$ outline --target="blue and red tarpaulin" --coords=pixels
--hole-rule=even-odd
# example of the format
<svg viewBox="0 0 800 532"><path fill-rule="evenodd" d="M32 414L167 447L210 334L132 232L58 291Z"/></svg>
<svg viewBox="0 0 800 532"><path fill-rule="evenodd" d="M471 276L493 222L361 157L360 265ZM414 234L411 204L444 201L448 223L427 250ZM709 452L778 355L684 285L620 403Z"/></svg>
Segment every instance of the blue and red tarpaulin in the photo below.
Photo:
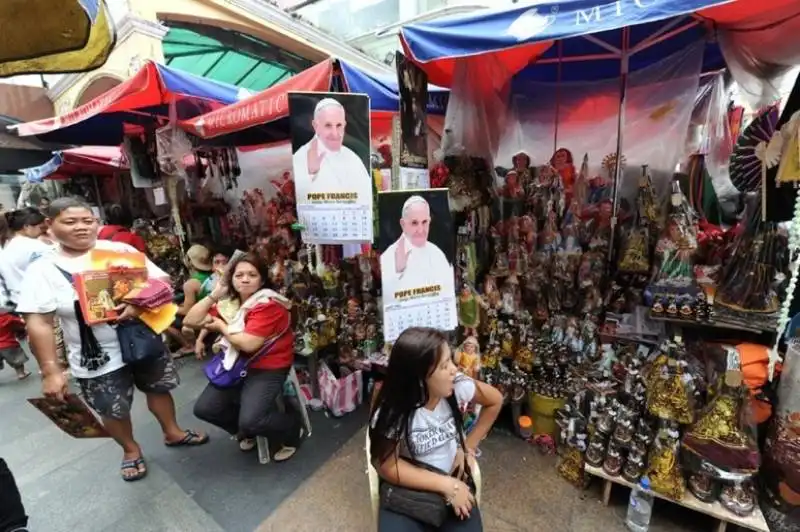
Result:
<svg viewBox="0 0 800 532"><path fill-rule="evenodd" d="M107 146L86 146L55 152L50 160L39 166L25 169L24 173L27 181L33 183L39 183L46 179L65 179L82 174L104 176L127 170L128 166L119 147Z"/></svg>
<svg viewBox="0 0 800 532"><path fill-rule="evenodd" d="M385 118L387 114L399 112L398 82L388 77L378 77L365 73L346 63L331 58L301 72L281 83L233 104L181 122L183 129L211 144L244 146L261 145L288 139L290 134L289 125L288 92L325 92L343 90L347 92L367 94L370 98L370 107L373 117ZM430 114L445 115L449 90L434 86L430 88L428 110Z"/></svg>
<svg viewBox="0 0 800 532"><path fill-rule="evenodd" d="M235 102L248 93L232 85L211 80L148 61L134 76L87 103L63 115L9 127L21 136L35 136L43 141L82 145L119 146L124 140L125 124L147 124L157 120L168 121L170 104L174 103L178 119L186 119Z"/></svg>
<svg viewBox="0 0 800 532"><path fill-rule="evenodd" d="M621 50L627 48L628 71L634 71L652 64L697 41L709 38L704 63L705 72L723 68L724 61L710 31L714 24L729 25L739 24L755 14L774 9L791 16L792 0L734 1L702 0L559 0L524 5L510 9L481 11L476 13L408 25L401 29L401 42L406 54L426 71L431 82L447 87L451 86L457 62L473 58L494 61L511 77L541 81L592 81L617 77L620 73Z"/></svg>
<svg viewBox="0 0 800 532"><path fill-rule="evenodd" d="M340 60L339 63L347 91L353 93L360 93L370 95L370 107L372 111L398 112L399 108L399 88L397 75L377 76L364 72L349 64ZM450 90L430 84L428 88L428 98L427 113L435 115L445 115Z"/></svg>

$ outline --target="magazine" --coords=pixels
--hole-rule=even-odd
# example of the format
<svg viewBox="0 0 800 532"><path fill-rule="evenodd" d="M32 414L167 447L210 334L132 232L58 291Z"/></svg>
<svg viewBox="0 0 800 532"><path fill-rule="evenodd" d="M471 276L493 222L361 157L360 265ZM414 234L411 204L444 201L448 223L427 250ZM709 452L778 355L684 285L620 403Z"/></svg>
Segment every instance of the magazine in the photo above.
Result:
<svg viewBox="0 0 800 532"><path fill-rule="evenodd" d="M28 402L38 409L63 431L74 438L105 438L110 436L90 408L75 394L67 394L63 402L50 398L38 398L28 399Z"/></svg>
<svg viewBox="0 0 800 532"><path fill-rule="evenodd" d="M146 268L118 268L100 271L89 271L74 275L75 288L78 294L81 309L86 324L93 325L116 320L119 316L115 308L124 303L123 299L132 289L142 287L147 283L148 275Z"/></svg>

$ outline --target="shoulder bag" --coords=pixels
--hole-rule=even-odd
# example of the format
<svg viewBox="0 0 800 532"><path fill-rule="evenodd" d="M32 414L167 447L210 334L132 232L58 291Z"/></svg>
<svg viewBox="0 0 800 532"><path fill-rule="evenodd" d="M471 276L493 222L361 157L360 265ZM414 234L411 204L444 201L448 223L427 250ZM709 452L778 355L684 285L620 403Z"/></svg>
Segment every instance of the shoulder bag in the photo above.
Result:
<svg viewBox="0 0 800 532"><path fill-rule="evenodd" d="M447 502L440 494L428 491L416 490L392 484L381 479L380 494L380 503L381 507L393 512L403 515L436 528L441 527L452 511ZM465 454L465 467L462 479L473 493L477 491L468 462L466 458L467 451L462 428L458 427L459 444ZM407 460L413 465L440 474L449 475L451 474L413 459ZM448 403L453 411L459 407L454 395L447 398Z"/></svg>
<svg viewBox="0 0 800 532"><path fill-rule="evenodd" d="M166 348L160 335L156 333L147 325L139 319L131 319L118 322L112 325L115 329L119 341L122 361L126 364L134 364L157 358L165 354ZM79 304L76 300L75 307L75 312L82 338L82 344L84 336L89 341L97 343L91 328L85 321ZM70 284L74 283L73 275L56 265L55 266Z"/></svg>
<svg viewBox="0 0 800 532"><path fill-rule="evenodd" d="M224 353L220 353L214 356L209 363L205 366L204 371L210 383L220 388L230 388L238 386L244 379L247 375L249 367L253 362L268 354L272 349L277 341L291 328L288 325L284 330L271 339L267 340L258 352L251 357L239 356L233 366L228 370L223 367Z"/></svg>

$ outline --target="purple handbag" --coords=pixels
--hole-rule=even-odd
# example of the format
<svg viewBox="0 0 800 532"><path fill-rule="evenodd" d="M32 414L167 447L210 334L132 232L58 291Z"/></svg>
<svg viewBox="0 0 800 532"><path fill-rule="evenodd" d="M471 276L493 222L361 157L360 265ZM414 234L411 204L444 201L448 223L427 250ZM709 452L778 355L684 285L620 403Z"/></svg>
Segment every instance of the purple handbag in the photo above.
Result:
<svg viewBox="0 0 800 532"><path fill-rule="evenodd" d="M256 360L268 354L277 341L289 330L289 326L279 334L266 342L258 352L251 357L247 357L239 356L233 366L230 370L226 370L223 365L224 353L216 354L204 368L204 372L210 383L219 388L231 388L240 385L247 375L250 364Z"/></svg>

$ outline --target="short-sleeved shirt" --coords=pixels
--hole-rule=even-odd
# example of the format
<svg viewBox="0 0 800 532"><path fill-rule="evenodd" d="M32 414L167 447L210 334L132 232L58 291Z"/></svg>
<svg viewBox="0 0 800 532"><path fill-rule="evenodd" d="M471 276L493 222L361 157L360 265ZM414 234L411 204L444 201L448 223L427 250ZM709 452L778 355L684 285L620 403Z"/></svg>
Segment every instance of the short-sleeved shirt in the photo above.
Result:
<svg viewBox="0 0 800 532"><path fill-rule="evenodd" d="M0 314L0 350L20 347L16 334L18 329L24 331L24 323L17 315L5 313L7 314Z"/></svg>
<svg viewBox="0 0 800 532"><path fill-rule="evenodd" d="M80 330L73 303L78 299L76 291L58 267L71 274L89 270L89 253L76 257L67 257L57 251L41 258L28 267L20 292L16 311L25 314L43 314L54 313L59 318L63 333L65 346L70 367L74 377L84 379L93 378L113 372L125 365L122 360L119 342L115 329L105 323L92 326L93 333L101 348L109 357L109 361L96 371L91 371L80 366L81 352ZM110 250L122 252L135 252L135 248L123 243L104 240L97 240L95 249ZM147 259L148 275L152 278L168 278L167 274Z"/></svg>
<svg viewBox="0 0 800 532"><path fill-rule="evenodd" d="M273 344L268 353L261 357L250 365L251 369L272 370L291 368L294 360L294 334L290 327L291 313L283 306L274 302L258 304L246 311L244 332L256 336L271 339L283 332L282 336ZM219 317L218 310L214 306L209 313L215 317ZM252 355L256 353L248 353Z"/></svg>
<svg viewBox="0 0 800 532"><path fill-rule="evenodd" d="M23 276L28 267L35 261L43 256L52 252L53 247L37 239L20 235L10 239L0 252L0 275L3 279L11 301L16 303L18 299L23 280Z"/></svg>
<svg viewBox="0 0 800 532"><path fill-rule="evenodd" d="M457 425L449 404L446 399L442 399L432 411L424 407L418 408L410 420L410 431L411 453L415 460L444 471L450 471L456 456L460 444ZM454 393L461 412L465 411L467 406L474 398L476 387L475 381L460 372L456 377L454 387ZM399 442L405 447L405 437ZM377 410L372 422L377 418Z"/></svg>

